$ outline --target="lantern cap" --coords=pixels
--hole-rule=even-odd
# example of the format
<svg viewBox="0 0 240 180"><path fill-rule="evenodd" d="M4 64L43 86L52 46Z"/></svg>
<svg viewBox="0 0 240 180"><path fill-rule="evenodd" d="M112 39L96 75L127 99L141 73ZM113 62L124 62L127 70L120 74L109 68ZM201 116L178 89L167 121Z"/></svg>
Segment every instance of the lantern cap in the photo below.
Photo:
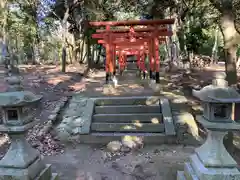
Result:
<svg viewBox="0 0 240 180"><path fill-rule="evenodd" d="M205 87L198 91L199 90L193 90L193 95L202 101L212 103L210 102L221 103L231 103L240 102L240 96L238 92L233 88L229 87L220 87L213 85L209 85Z"/></svg>
<svg viewBox="0 0 240 180"><path fill-rule="evenodd" d="M14 107L26 106L39 101L43 98L42 97L41 95L36 95L31 92L27 91L17 91L15 92L8 92L0 93L0 107Z"/></svg>
<svg viewBox="0 0 240 180"><path fill-rule="evenodd" d="M200 90L193 90L192 93L193 95L202 101L212 103L235 103L240 102L240 94L233 88L228 86L228 84L226 80L225 81L226 75L224 72L216 72L214 76L214 78L211 85L206 86Z"/></svg>
<svg viewBox="0 0 240 180"><path fill-rule="evenodd" d="M214 76L216 80L217 79L224 79L224 81L226 77L226 73L222 72L216 72Z"/></svg>

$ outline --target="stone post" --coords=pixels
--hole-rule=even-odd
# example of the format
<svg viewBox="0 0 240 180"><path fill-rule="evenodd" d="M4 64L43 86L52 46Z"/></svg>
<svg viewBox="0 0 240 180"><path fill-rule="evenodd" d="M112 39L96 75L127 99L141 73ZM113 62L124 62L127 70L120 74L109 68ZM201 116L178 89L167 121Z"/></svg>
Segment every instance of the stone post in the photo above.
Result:
<svg viewBox="0 0 240 180"><path fill-rule="evenodd" d="M223 143L223 139L228 131L238 131L240 128L240 124L232 120L231 116L232 108L231 103L240 102L240 95L232 88L228 87L224 79L223 74L217 74L213 80L213 84L205 87L199 91L193 91L193 95L200 99L203 103L205 105L203 115L201 116L197 116L196 120L203 125L203 127L207 129L208 133L207 139L204 144L200 147L195 149L195 153L190 156L190 162L186 162L184 166L184 171L177 171L177 180L182 180L240 180L240 174L237 163L231 156L227 151Z"/></svg>
<svg viewBox="0 0 240 180"><path fill-rule="evenodd" d="M15 91L11 88L11 92L0 93L0 105L2 112L3 118L0 124L0 132L8 134L11 140L11 144L9 150L1 160L0 163L0 179L5 180L9 179L20 180L51 180L58 179L57 174L51 174L51 165L46 165L42 160L39 152L31 147L28 143L25 138L25 133L37 123L29 114L25 109L35 103L39 103L42 97L27 91ZM16 79L15 84L12 80L12 85L16 87L19 83Z"/></svg>

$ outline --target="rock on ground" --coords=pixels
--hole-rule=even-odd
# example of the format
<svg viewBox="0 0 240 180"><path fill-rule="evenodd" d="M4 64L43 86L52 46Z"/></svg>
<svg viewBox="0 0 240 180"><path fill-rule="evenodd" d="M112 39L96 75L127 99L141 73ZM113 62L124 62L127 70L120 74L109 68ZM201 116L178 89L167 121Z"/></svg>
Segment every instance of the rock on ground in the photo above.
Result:
<svg viewBox="0 0 240 180"><path fill-rule="evenodd" d="M116 152L121 150L122 144L121 142L117 141L111 141L113 142L109 142L107 145L107 149L111 152Z"/></svg>

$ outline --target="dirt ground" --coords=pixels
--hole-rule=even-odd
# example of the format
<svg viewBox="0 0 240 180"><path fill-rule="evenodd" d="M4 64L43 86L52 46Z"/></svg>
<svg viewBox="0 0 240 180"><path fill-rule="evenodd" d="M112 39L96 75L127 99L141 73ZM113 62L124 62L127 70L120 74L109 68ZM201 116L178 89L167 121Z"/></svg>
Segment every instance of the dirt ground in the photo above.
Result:
<svg viewBox="0 0 240 180"><path fill-rule="evenodd" d="M45 156L45 161L52 164L53 172L58 172L63 180L125 180L176 180L176 171L182 169L184 163L193 151L195 147L189 146L169 146L165 145L145 147L135 152L123 154L112 154L107 151L105 146L101 147L97 147L85 145L74 144L63 144L49 134L45 135L44 138L39 139L36 134L35 130L29 132L28 137L29 142ZM55 107L61 97L66 96L71 96L73 93L78 92L86 96L96 96L143 95L151 95L154 93L147 83L139 83L134 75L129 77L124 76L119 79L120 86L117 91L113 90L110 92L104 92L104 70L97 70L90 72L88 77L83 77L84 68L80 66L72 65L67 67L67 73L60 73L60 67L54 66L20 66L23 83L24 88L38 94L42 94L43 96L41 107L35 110L36 118L42 124L46 121L48 116ZM190 84L203 86L207 84L211 83L212 76L215 71L222 71L224 67L216 67L206 68L204 71L192 73L191 77L175 84L173 90L177 86L184 86L186 90ZM9 140L3 134L0 138L0 157L3 156L9 143L5 143ZM168 78L169 83L173 74L178 75L179 71L171 74L163 72L161 76ZM6 83L0 78L0 92L6 91ZM34 129L42 128L40 125ZM237 154L236 158L239 159Z"/></svg>
<svg viewBox="0 0 240 180"><path fill-rule="evenodd" d="M103 147L93 147L85 145L78 145L75 147L68 147L64 154L56 156L52 156L45 158L47 163L51 163L53 167L53 172L58 172L62 180L176 180L176 172L179 170L183 170L183 164L188 158L191 153L193 153L194 147L186 146L187 147L179 146L169 146L165 145L155 146L148 146L135 152L118 155L119 154L112 155Z"/></svg>

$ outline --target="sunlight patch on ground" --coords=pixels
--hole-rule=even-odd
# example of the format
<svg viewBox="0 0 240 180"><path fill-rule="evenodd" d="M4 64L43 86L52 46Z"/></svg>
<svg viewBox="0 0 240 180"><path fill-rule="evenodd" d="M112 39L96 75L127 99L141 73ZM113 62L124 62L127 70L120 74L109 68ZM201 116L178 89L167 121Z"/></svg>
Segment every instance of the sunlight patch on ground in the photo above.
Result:
<svg viewBox="0 0 240 180"><path fill-rule="evenodd" d="M159 97L149 97L148 99L147 97L146 104L147 105L151 105L156 103L159 102Z"/></svg>
<svg viewBox="0 0 240 180"><path fill-rule="evenodd" d="M151 121L153 124L159 124L160 122L158 118L152 118Z"/></svg>
<svg viewBox="0 0 240 180"><path fill-rule="evenodd" d="M9 141L9 137L6 135L1 135L0 138L0 147L7 143Z"/></svg>
<svg viewBox="0 0 240 180"><path fill-rule="evenodd" d="M91 83L103 83L99 80L98 80L91 78L86 78L85 81Z"/></svg>
<svg viewBox="0 0 240 180"><path fill-rule="evenodd" d="M240 148L240 138L239 134L235 135L237 134L234 135L233 143L236 147Z"/></svg>
<svg viewBox="0 0 240 180"><path fill-rule="evenodd" d="M140 123L137 119L135 123L132 123L137 127L142 127L143 125L144 124Z"/></svg>
<svg viewBox="0 0 240 180"><path fill-rule="evenodd" d="M121 84L116 87L115 87L112 85L104 85L103 90L103 94L108 95L119 95L123 93L137 93L142 92L144 91L144 87L141 86L137 84Z"/></svg>
<svg viewBox="0 0 240 180"><path fill-rule="evenodd" d="M71 76L66 75L64 76L50 77L49 78L48 80L47 78L47 83L54 85L56 85L62 82L67 81L71 79Z"/></svg>
<svg viewBox="0 0 240 180"><path fill-rule="evenodd" d="M98 87L94 89L94 90L98 92L102 92L103 91L103 87Z"/></svg>
<svg viewBox="0 0 240 180"><path fill-rule="evenodd" d="M175 98L176 99L185 97L184 98L186 97L182 95L177 95L177 94L170 92L165 92L167 91L164 92L164 91L160 93L170 98Z"/></svg>
<svg viewBox="0 0 240 180"><path fill-rule="evenodd" d="M69 87L74 89L75 90L79 91L82 90L86 90L86 84L83 82L77 82L79 83L74 83L74 84L69 86Z"/></svg>
<svg viewBox="0 0 240 180"><path fill-rule="evenodd" d="M136 129L136 127L128 125L127 125L123 127L123 129L128 130Z"/></svg>
<svg viewBox="0 0 240 180"><path fill-rule="evenodd" d="M188 132L192 134L192 136L196 138L196 139L200 138L199 135L198 125L197 124L193 116L191 115L193 114L187 113L183 113L179 114L177 118L178 118L179 121L177 122L183 125L187 125L188 129Z"/></svg>

